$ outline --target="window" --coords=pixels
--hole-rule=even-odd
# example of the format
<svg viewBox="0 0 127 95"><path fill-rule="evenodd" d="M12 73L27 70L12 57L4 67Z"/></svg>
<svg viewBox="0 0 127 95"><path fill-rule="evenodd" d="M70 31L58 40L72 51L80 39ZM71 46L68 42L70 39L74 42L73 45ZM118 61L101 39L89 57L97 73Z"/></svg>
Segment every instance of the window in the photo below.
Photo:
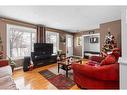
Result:
<svg viewBox="0 0 127 95"><path fill-rule="evenodd" d="M71 40L73 39L69 38L68 39L68 44L67 42L68 46L67 44L68 47L72 47L72 41Z"/></svg>
<svg viewBox="0 0 127 95"><path fill-rule="evenodd" d="M76 43L78 47L79 46L81 45L81 37L77 37L76 41L77 40L76 42L78 43Z"/></svg>
<svg viewBox="0 0 127 95"><path fill-rule="evenodd" d="M7 27L7 52L8 56L9 56L14 59L21 58L23 58L25 56L30 56L32 51L33 51L33 45L36 41L36 29L28 28L19 26L13 25L8 24Z"/></svg>
<svg viewBox="0 0 127 95"><path fill-rule="evenodd" d="M54 32L46 31L46 43L53 43L53 53L57 53L57 52L59 49L59 33Z"/></svg>

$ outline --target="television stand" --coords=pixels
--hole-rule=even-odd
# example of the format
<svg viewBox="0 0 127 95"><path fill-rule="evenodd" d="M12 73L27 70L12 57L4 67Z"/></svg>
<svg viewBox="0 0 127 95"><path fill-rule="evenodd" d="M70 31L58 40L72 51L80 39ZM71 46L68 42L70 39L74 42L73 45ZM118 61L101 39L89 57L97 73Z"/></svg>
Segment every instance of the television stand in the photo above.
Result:
<svg viewBox="0 0 127 95"><path fill-rule="evenodd" d="M40 66L45 66L50 64L57 63L57 55L55 54L44 54L40 52L32 52L31 55L32 60L35 67Z"/></svg>

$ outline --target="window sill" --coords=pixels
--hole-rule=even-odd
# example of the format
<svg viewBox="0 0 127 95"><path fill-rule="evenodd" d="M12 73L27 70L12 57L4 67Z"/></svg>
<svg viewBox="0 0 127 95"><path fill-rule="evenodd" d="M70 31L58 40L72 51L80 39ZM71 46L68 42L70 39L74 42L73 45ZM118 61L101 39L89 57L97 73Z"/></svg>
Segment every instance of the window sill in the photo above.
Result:
<svg viewBox="0 0 127 95"><path fill-rule="evenodd" d="M24 59L24 57L20 57L18 58L11 58L15 60L20 60Z"/></svg>

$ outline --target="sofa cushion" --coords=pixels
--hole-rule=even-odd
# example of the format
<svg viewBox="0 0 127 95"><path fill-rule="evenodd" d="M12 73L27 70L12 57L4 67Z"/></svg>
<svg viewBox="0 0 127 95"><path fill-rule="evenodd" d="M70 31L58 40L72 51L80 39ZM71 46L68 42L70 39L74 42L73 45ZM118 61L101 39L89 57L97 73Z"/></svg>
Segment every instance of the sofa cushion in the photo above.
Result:
<svg viewBox="0 0 127 95"><path fill-rule="evenodd" d="M8 65L9 66L0 67L0 78L5 76L12 75L12 70L10 66Z"/></svg>
<svg viewBox="0 0 127 95"><path fill-rule="evenodd" d="M102 61L100 64L101 65L105 65L114 64L116 62L116 58L112 55L109 55L103 60Z"/></svg>
<svg viewBox="0 0 127 95"><path fill-rule="evenodd" d="M14 81L10 75L6 76L5 76L1 78L0 79L0 89L6 90L4 89L11 90L16 90L17 88L16 87L16 83L15 85Z"/></svg>

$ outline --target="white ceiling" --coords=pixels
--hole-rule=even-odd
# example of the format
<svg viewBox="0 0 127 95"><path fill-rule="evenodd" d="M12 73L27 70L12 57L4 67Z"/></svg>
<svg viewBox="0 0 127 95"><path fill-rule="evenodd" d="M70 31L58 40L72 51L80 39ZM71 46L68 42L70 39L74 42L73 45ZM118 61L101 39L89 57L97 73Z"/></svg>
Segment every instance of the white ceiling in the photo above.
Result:
<svg viewBox="0 0 127 95"><path fill-rule="evenodd" d="M82 31L92 29L99 28L99 24L102 23L108 22L110 21L117 20L121 18L121 7L115 6L0 6L0 16L2 16L18 20L24 21L35 24L41 24L45 25L49 27L65 30L72 32Z"/></svg>

